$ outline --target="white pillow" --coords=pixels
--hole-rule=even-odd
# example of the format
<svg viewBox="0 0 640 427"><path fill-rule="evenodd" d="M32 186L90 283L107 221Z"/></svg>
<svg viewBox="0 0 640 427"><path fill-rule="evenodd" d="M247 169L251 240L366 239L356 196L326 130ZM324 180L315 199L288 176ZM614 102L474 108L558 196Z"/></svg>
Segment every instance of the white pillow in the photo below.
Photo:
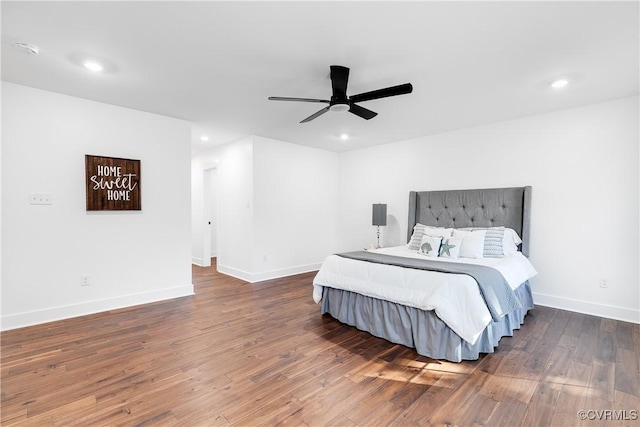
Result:
<svg viewBox="0 0 640 427"><path fill-rule="evenodd" d="M456 230L453 233L453 237L458 237L462 239L459 255L462 258L483 258L484 244L486 232L485 230L472 231Z"/></svg>
<svg viewBox="0 0 640 427"><path fill-rule="evenodd" d="M425 226L424 233L426 235L428 235L434 237L441 237L444 239L448 238L452 236L453 229L452 228L434 227L429 227Z"/></svg>
<svg viewBox="0 0 640 427"><path fill-rule="evenodd" d="M505 256L509 256L518 253L518 245L523 242L518 235L516 231L510 228L506 228L503 238L503 252Z"/></svg>
<svg viewBox="0 0 640 427"><path fill-rule="evenodd" d="M521 244L522 242L521 238L515 230L510 228L505 228L505 237L511 237L512 241L517 245Z"/></svg>
<svg viewBox="0 0 640 427"><path fill-rule="evenodd" d="M436 257L438 256L442 239L441 237L436 237L425 235L423 235L418 253L424 255L432 257Z"/></svg>
<svg viewBox="0 0 640 427"><path fill-rule="evenodd" d="M462 239L458 237L452 237L444 239L440 247L439 256L445 258L458 258L462 241Z"/></svg>

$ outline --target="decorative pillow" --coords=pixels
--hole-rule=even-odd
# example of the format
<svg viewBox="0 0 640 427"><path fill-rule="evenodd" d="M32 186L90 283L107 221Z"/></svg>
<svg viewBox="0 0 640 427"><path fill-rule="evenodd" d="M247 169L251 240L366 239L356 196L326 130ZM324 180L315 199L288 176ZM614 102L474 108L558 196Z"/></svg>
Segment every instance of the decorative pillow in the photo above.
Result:
<svg viewBox="0 0 640 427"><path fill-rule="evenodd" d="M458 237L452 237L444 239L440 247L439 256L445 258L458 258L460 250L462 239Z"/></svg>
<svg viewBox="0 0 640 427"><path fill-rule="evenodd" d="M459 255L462 258L483 258L485 236L486 232L485 230L467 231L455 229L453 233L453 237L458 237L462 239Z"/></svg>
<svg viewBox="0 0 640 427"><path fill-rule="evenodd" d="M422 237L425 233L425 230L429 230L429 235L439 236L445 233L439 233L432 230L446 230L442 227L436 227L428 226L418 223L414 227L413 231L412 236L408 244L408 249L415 251L418 251L420 247ZM449 233L446 237L451 237L451 230Z"/></svg>
<svg viewBox="0 0 640 427"><path fill-rule="evenodd" d="M436 237L425 235L423 235L418 253L424 255L432 257L437 257L439 253L440 247L442 241L442 237Z"/></svg>

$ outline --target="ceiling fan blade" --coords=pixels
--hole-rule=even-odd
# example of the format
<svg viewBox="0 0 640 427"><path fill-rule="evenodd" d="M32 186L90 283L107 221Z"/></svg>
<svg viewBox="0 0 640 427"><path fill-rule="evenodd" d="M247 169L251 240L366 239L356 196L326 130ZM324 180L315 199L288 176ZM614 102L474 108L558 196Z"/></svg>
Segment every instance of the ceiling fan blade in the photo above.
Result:
<svg viewBox="0 0 640 427"><path fill-rule="evenodd" d="M315 99L305 98L280 97L268 97L269 100L284 101L295 101L304 102L325 103L330 103L330 101L328 100Z"/></svg>
<svg viewBox="0 0 640 427"><path fill-rule="evenodd" d="M349 72L349 68L341 66L333 65L330 68L330 76L332 83L333 97L339 99L347 99L346 92L348 80Z"/></svg>
<svg viewBox="0 0 640 427"><path fill-rule="evenodd" d="M305 123L310 121L329 111L330 106L327 106L301 121L300 123Z"/></svg>
<svg viewBox="0 0 640 427"><path fill-rule="evenodd" d="M352 96L348 99L353 102L360 102L387 97L411 93L413 89L412 85L409 83L399 85L382 89L372 91Z"/></svg>
<svg viewBox="0 0 640 427"><path fill-rule="evenodd" d="M353 103L351 103L350 106L349 112L350 112L364 119L368 120L376 116L378 114L377 113Z"/></svg>

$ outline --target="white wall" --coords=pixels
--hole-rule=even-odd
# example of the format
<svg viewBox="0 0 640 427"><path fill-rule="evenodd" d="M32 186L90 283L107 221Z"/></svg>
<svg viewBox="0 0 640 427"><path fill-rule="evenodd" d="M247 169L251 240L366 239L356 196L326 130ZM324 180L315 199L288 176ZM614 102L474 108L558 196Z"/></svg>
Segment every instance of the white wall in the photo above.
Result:
<svg viewBox="0 0 640 427"><path fill-rule="evenodd" d="M530 259L540 273L532 282L535 301L540 304L640 323L639 246L639 125L638 96L595 105L353 151L340 154L339 250L355 250L375 241L375 229L370 225L371 203L387 203L391 220L384 230L384 246L406 243L408 191L503 187L533 185ZM602 289L599 285L600 276L609 278L609 289Z"/></svg>
<svg viewBox="0 0 640 427"><path fill-rule="evenodd" d="M218 173L218 271L252 282L318 269L325 256L334 251L337 196L338 154L257 136L252 136L208 151L195 156L192 161L192 181L193 223L201 223L203 188L202 182L203 170L216 165ZM194 263L201 259L204 227L196 225L193 230Z"/></svg>
<svg viewBox="0 0 640 427"><path fill-rule="evenodd" d="M225 145L219 151L218 178L218 246L217 269L221 271L248 280L247 274L251 274L253 270L254 221L253 216L254 209L253 168L253 142L252 137L248 137L234 143Z"/></svg>
<svg viewBox="0 0 640 427"><path fill-rule="evenodd" d="M260 137L254 137L254 235L253 270L256 278L273 277L318 269L325 257L333 252L336 240L335 229L337 216L338 170L338 157L336 153Z"/></svg>
<svg viewBox="0 0 640 427"><path fill-rule="evenodd" d="M204 253L204 242L203 238L205 231L204 222L205 218L204 209L204 198L202 197L204 190L204 167L200 165L198 159L192 159L191 172L191 230L192 244L191 248L192 256L192 263L201 266L206 266L206 256Z"/></svg>
<svg viewBox="0 0 640 427"><path fill-rule="evenodd" d="M190 126L187 122L2 82L2 286L2 330L121 307L192 294L190 254L189 204ZM141 180L142 212L86 212L85 207L84 154L141 159ZM29 205L29 195L33 192L53 194L53 204L48 206ZM80 277L83 273L91 276L91 286L80 287Z"/></svg>

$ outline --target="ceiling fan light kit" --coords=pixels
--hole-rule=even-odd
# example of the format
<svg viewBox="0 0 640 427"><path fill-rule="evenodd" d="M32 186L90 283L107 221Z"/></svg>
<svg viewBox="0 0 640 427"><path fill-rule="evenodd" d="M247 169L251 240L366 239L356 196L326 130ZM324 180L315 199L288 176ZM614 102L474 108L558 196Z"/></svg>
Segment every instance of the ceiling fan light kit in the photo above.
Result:
<svg viewBox="0 0 640 427"><path fill-rule="evenodd" d="M335 112L344 112L349 110L350 108L351 107L347 104L334 104L329 107L329 109L330 111Z"/></svg>
<svg viewBox="0 0 640 427"><path fill-rule="evenodd" d="M329 105L301 121L300 123L305 123L315 119L328 111L337 112L343 112L348 111L366 120L376 117L377 113L356 104L357 103L387 97L412 93L413 88L411 84L407 83L400 85L376 90L355 95L348 97L346 92L349 73L349 68L343 66L333 65L330 68L330 77L332 85L332 95L330 100L303 98L279 97L268 97L269 100L285 101L306 102L325 103Z"/></svg>

